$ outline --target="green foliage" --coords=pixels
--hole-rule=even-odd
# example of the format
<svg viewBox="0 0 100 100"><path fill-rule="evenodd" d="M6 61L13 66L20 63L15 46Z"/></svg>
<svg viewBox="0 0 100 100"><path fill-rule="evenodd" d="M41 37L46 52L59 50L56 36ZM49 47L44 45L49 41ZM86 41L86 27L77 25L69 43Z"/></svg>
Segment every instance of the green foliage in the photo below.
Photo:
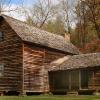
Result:
<svg viewBox="0 0 100 100"><path fill-rule="evenodd" d="M76 7L76 12L78 20L74 34L72 34L72 39L71 39L73 43L74 44L78 47L79 47L81 51L86 53L89 52L95 52L98 50L94 49L93 48L97 47L95 48L100 48L97 46L99 45L95 43L95 45L93 45L93 42L98 41L98 38L100 41L100 7L99 3L100 5L100 0L85 0L83 1L79 0L82 1L78 3ZM88 50L85 49L88 48ZM99 50L100 52L100 49Z"/></svg>
<svg viewBox="0 0 100 100"><path fill-rule="evenodd" d="M48 31L56 34L63 35L65 34L65 29L64 24L59 15L57 18L51 21L47 21L49 22L46 24L45 23L44 29Z"/></svg>
<svg viewBox="0 0 100 100"><path fill-rule="evenodd" d="M26 19L26 23L32 26L34 26L34 23L31 17L29 15Z"/></svg>

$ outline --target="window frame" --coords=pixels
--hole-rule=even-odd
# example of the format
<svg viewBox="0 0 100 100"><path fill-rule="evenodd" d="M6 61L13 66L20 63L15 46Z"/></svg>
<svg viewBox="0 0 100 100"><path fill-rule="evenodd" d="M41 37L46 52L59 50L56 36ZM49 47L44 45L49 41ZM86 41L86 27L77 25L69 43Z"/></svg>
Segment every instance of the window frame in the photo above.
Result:
<svg viewBox="0 0 100 100"><path fill-rule="evenodd" d="M3 41L4 41L4 36L3 32L0 31L0 42Z"/></svg>
<svg viewBox="0 0 100 100"><path fill-rule="evenodd" d="M4 64L0 64L0 77L2 77L4 73Z"/></svg>

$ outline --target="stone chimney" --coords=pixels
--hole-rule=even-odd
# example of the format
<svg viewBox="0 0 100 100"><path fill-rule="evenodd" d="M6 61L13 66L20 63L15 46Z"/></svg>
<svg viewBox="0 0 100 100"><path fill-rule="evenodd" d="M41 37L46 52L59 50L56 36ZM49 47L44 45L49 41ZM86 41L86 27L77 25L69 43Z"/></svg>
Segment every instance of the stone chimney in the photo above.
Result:
<svg viewBox="0 0 100 100"><path fill-rule="evenodd" d="M66 34L65 32L64 37L67 42L70 42L70 34Z"/></svg>

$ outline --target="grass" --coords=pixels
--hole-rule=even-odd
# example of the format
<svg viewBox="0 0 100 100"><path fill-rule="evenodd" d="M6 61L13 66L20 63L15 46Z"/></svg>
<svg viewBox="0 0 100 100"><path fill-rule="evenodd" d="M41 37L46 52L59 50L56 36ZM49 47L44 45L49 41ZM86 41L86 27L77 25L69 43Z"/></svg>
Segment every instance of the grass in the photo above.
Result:
<svg viewBox="0 0 100 100"><path fill-rule="evenodd" d="M25 97L19 96L2 96L1 95L0 100L100 100L100 96L48 96L43 95L39 96L23 96Z"/></svg>

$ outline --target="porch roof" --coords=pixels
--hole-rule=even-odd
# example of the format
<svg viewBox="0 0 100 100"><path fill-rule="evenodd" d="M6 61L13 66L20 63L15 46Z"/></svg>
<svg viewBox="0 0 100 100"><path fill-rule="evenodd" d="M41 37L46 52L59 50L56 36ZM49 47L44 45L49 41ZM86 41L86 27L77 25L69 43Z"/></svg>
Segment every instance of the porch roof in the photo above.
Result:
<svg viewBox="0 0 100 100"><path fill-rule="evenodd" d="M88 54L83 54L71 56L67 57L69 58L64 60L65 56L64 58L59 58L62 59L62 63L58 63L58 60L55 61L50 64L51 68L48 70L50 71L65 70L71 69L69 70L74 69L84 68L93 67L98 67L96 66L100 67L100 53L92 53Z"/></svg>

